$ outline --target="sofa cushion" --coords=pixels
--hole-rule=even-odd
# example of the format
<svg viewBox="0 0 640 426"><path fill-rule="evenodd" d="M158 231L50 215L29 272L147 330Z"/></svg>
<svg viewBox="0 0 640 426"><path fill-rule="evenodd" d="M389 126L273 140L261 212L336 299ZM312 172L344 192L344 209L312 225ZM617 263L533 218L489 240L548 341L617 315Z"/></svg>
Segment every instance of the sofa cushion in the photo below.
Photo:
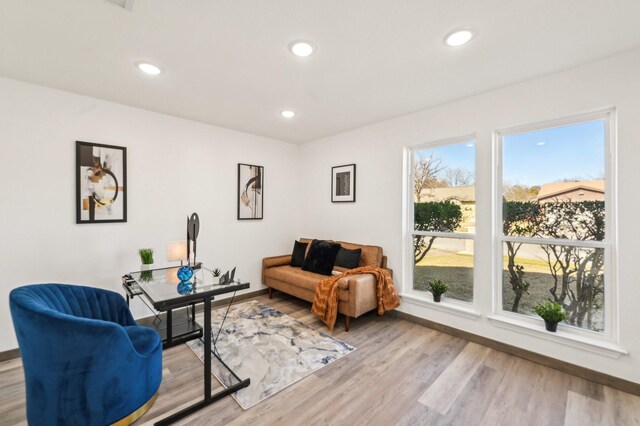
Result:
<svg viewBox="0 0 640 426"><path fill-rule="evenodd" d="M285 266L281 266L270 268L265 271L265 275L269 278L284 282L295 284L310 291L315 292L316 285L322 280L328 277L323 275L301 270L302 269L286 265Z"/></svg>
<svg viewBox="0 0 640 426"><path fill-rule="evenodd" d="M321 240L313 240L310 246L302 266L302 270L318 273L324 275L331 275L339 249L340 250L340 244Z"/></svg>
<svg viewBox="0 0 640 426"><path fill-rule="evenodd" d="M360 266L372 266L381 267L382 265L383 252L382 247L378 246L365 245L357 244L346 242L338 241L343 248L350 249L355 249L362 248L360 263L359 267ZM305 242L309 243L313 240L305 238L300 238L300 242ZM308 253L309 248L308 246L307 251Z"/></svg>
<svg viewBox="0 0 640 426"><path fill-rule="evenodd" d="M282 266L269 268L265 271L265 275L271 280L276 280L296 288L303 289L310 292L309 302L313 300L313 295L319 282L327 278L327 276L306 271L303 271L299 268L288 265ZM338 299L344 302L348 302L349 296L346 282L339 282L338 295ZM286 290L282 289L283 291L287 292Z"/></svg>
<svg viewBox="0 0 640 426"><path fill-rule="evenodd" d="M294 267L300 267L303 265L308 244L309 243L298 242L300 241L294 241L294 246L291 258L290 265Z"/></svg>
<svg viewBox="0 0 640 426"><path fill-rule="evenodd" d="M355 249L359 248L362 250L361 253L360 266L372 266L381 267L382 262L383 252L382 248L378 246L364 245L355 244L346 242L340 242L342 247L348 249Z"/></svg>
<svg viewBox="0 0 640 426"><path fill-rule="evenodd" d="M361 248L355 249L348 249L341 247L336 257L335 266L350 269L356 268L359 266L361 257L362 250Z"/></svg>

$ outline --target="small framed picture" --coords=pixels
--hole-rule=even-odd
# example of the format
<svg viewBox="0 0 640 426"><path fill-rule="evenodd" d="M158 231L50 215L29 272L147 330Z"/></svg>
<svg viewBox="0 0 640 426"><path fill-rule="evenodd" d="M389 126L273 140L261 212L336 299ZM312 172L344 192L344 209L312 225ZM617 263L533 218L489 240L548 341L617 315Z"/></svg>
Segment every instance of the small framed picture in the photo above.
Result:
<svg viewBox="0 0 640 426"><path fill-rule="evenodd" d="M263 178L264 170L263 166L244 164L238 164L238 205L237 220L256 220L263 219L263 210L264 182Z"/></svg>
<svg viewBox="0 0 640 426"><path fill-rule="evenodd" d="M92 223L127 222L127 177L126 148L89 142L76 141L76 224Z"/></svg>
<svg viewBox="0 0 640 426"><path fill-rule="evenodd" d="M332 167L332 187L331 202L356 202L356 164L350 164L346 165Z"/></svg>

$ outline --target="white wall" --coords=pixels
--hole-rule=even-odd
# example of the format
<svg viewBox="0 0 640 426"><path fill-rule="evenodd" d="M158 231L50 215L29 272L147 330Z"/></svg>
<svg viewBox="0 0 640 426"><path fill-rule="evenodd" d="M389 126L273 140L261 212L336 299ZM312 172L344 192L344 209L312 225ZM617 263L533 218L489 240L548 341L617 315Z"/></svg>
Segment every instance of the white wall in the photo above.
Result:
<svg viewBox="0 0 640 426"><path fill-rule="evenodd" d="M492 133L494 129L566 116L603 107L616 106L618 118L618 157L619 290L620 344L630 352L616 360L492 326L485 316L476 321L405 303L400 309L425 318L640 383L640 317L636 314L640 291L634 265L640 233L637 217L640 207L637 185L640 148L640 50L365 127L333 137L298 146L1 78L0 85L0 181L2 185L0 208L0 352L17 347L8 308L8 293L18 285L40 282L64 282L93 285L120 291L120 275L138 267L137 248L149 246L157 249L157 263L163 263L165 242L183 238L186 215L197 210L203 223L199 240L199 259L224 269L237 265L239 274L252 282L252 290L260 288L260 258L290 251L292 239L301 236L338 239L384 246L397 283L401 284L403 146L477 133L477 179L476 308L486 315L491 312L492 294L491 248L492 244ZM75 225L75 143L76 139L128 147L128 223L121 224ZM236 221L236 169L238 161L265 166L265 217L264 221ZM331 204L330 200L330 167L355 162L357 166L357 203ZM148 314L139 304L133 306L136 316Z"/></svg>
<svg viewBox="0 0 640 426"><path fill-rule="evenodd" d="M121 274L139 269L138 247L153 247L156 251L156 264L165 262L165 246L168 241L184 239L187 215L195 211L200 215L201 228L198 244L198 258L210 265L226 268L237 266L238 275L251 281L251 292L260 288L261 257L288 252L296 234L293 224L297 215L288 202L297 191L297 170L299 146L15 81L0 78L0 266L0 352L18 347L9 312L8 296L11 289L23 284L45 282L76 283L106 288L121 292ZM75 225L75 140L103 143L128 147L128 223ZM237 166L239 162L265 166L264 221L236 221ZM132 308L137 317L151 314L137 302Z"/></svg>
<svg viewBox="0 0 640 426"><path fill-rule="evenodd" d="M402 283L402 230L403 150L404 146L471 134L477 134L477 172L476 309L486 315L491 313L493 284L492 279L492 133L494 129L547 120L611 106L617 107L618 125L618 161L619 289L620 345L630 352L616 360L519 333L496 328L484 316L476 321L432 309L404 303L401 310L451 326L633 381L640 382L640 317L637 313L640 296L640 288L636 264L640 237L639 219L640 199L638 188L640 151L640 50L632 52L563 72L558 73L371 125L302 146L302 181L306 183L302 205L307 209L299 215L305 218L301 225L302 235L381 245L389 257L389 266L394 269L396 284ZM331 204L330 199L330 167L349 163L357 163L357 203Z"/></svg>

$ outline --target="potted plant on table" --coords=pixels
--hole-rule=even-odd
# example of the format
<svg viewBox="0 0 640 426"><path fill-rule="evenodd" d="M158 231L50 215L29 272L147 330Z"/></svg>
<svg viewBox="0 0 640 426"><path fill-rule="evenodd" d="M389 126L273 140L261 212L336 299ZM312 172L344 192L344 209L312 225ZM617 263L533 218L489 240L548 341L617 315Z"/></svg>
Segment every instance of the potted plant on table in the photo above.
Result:
<svg viewBox="0 0 640 426"><path fill-rule="evenodd" d="M448 285L439 279L435 279L429 282L426 289L432 293L434 302L441 302L441 295L445 293L448 289Z"/></svg>
<svg viewBox="0 0 640 426"><path fill-rule="evenodd" d="M218 268L214 268L211 272L212 272L213 280L214 283L219 283L220 278L221 274L222 271Z"/></svg>
<svg viewBox="0 0 640 426"><path fill-rule="evenodd" d="M154 255L154 250L150 248L142 248L138 251L141 261L142 265L141 266L141 270L146 270L151 269L151 264L152 266L154 262L153 253Z"/></svg>
<svg viewBox="0 0 640 426"><path fill-rule="evenodd" d="M566 313L560 304L555 302L550 301L546 301L536 305L532 307L532 311L536 314L540 316L544 320L546 329L551 332L556 332L558 323L566 319Z"/></svg>

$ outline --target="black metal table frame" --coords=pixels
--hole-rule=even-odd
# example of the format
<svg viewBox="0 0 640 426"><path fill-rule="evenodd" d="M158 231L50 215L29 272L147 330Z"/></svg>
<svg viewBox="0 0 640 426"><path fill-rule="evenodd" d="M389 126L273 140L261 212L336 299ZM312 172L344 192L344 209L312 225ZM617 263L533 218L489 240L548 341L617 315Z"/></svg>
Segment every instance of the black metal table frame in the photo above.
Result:
<svg viewBox="0 0 640 426"><path fill-rule="evenodd" d="M229 293L232 287L234 294L238 289L249 288L248 284L239 286L230 284L228 288L218 292L214 291L201 294L193 294L176 298L175 301L170 300L157 303L145 293L142 287L143 296L147 297L157 311L164 311L169 312L174 309L189 306L193 306L193 320L195 323L195 304L201 300L204 304L204 334L203 338L204 348L204 399L169 416L155 423L159 426L171 424L237 391L250 385L250 379L240 379L235 372L224 363L217 352L211 350L212 342L211 317L212 301L217 294ZM212 351L216 358L233 376L239 382L213 395L211 393L211 378L212 374L211 367L211 360ZM167 340L171 342L171 313L167 318ZM229 303L229 308L233 300L233 296Z"/></svg>
<svg viewBox="0 0 640 426"><path fill-rule="evenodd" d="M194 333L193 331L181 334L175 339L173 335L173 309L166 309L166 341L163 341L163 350L186 342L202 336L202 331ZM150 310L155 317L152 324L156 325L156 321L162 321L159 313L145 300L149 297L138 287L138 292L136 292L131 288L130 282L136 282L132 280L129 281L123 277L123 282L122 286L125 292L127 306L130 306L130 302L135 296L139 296L144 305ZM200 325L195 322L196 302L193 302L187 306L187 318L194 325L198 326ZM188 306L191 306L191 315L189 315Z"/></svg>
<svg viewBox="0 0 640 426"><path fill-rule="evenodd" d="M212 341L211 318L211 302L214 296L212 295L203 297L205 315L204 316L204 334L203 338L204 348L204 399L170 416L155 423L158 426L169 425L237 391L250 385L250 379L241 379L225 364L217 353L213 354L224 366L239 382L213 395L211 393L211 356L213 351L211 349Z"/></svg>

